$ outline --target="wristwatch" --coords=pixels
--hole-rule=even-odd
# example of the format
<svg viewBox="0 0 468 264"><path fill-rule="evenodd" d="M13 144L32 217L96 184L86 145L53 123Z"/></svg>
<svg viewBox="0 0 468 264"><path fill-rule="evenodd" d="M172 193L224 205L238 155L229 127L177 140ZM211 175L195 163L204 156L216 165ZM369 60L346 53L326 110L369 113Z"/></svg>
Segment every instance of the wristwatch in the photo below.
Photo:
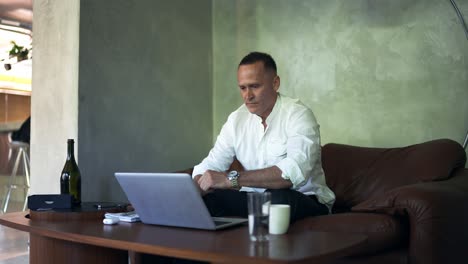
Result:
<svg viewBox="0 0 468 264"><path fill-rule="evenodd" d="M239 187L238 183L238 179L240 175L238 171L234 170L233 170L228 173L227 177L231 183L231 184L233 188L237 188Z"/></svg>

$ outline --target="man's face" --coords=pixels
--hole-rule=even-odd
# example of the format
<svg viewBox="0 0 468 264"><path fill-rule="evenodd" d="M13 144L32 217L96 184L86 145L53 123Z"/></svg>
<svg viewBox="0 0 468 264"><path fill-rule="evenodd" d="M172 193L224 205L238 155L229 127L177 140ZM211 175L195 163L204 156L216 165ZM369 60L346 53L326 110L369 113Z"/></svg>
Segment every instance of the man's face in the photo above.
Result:
<svg viewBox="0 0 468 264"><path fill-rule="evenodd" d="M253 64L242 65L238 68L238 72L237 76L238 80L238 85L240 89L240 93L246 106L251 113L260 116L264 121L271 112L277 99L277 91L280 85L280 79L273 70L266 70L264 67L263 62L260 61Z"/></svg>

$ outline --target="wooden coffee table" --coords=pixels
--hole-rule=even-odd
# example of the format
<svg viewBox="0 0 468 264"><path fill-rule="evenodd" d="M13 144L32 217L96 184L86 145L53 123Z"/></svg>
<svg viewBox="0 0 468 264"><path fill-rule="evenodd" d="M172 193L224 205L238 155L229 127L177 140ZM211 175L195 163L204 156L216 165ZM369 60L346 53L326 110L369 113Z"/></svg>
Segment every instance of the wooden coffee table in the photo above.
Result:
<svg viewBox="0 0 468 264"><path fill-rule="evenodd" d="M254 243L249 240L248 229L246 225L218 231L209 231L148 225L140 223L120 223L116 225L102 225L102 219L89 219L81 220L70 217L66 221L42 220L32 220L26 217L29 213L21 212L19 213L10 213L0 216L0 224L30 233L30 263L128 263L129 255L132 263L139 259L135 252L220 263L323 263L347 255L350 251L366 242L367 238L363 235L358 235L337 233L305 231L290 231L287 235L272 236L268 243Z"/></svg>

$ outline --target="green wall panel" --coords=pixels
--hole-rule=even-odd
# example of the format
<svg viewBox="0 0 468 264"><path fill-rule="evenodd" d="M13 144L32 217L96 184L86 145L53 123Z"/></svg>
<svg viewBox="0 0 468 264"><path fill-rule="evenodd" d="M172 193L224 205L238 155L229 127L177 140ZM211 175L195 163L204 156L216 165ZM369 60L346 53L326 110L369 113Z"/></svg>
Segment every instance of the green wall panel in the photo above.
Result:
<svg viewBox="0 0 468 264"><path fill-rule="evenodd" d="M79 96L79 164L83 177L83 200L122 200L126 198L114 177L114 172L121 171L159 172L186 169L200 161L209 150L212 140L212 60L211 1L119 0L81 0L80 21Z"/></svg>
<svg viewBox="0 0 468 264"><path fill-rule="evenodd" d="M467 64L468 44L458 19L449 1L431 0L408 1L404 0L288 0L257 0L247 1L217 0L213 3L213 97L214 121L213 134L217 134L228 115L242 103L237 88L236 71L238 62L247 52L255 50L268 52L276 59L282 82L280 91L290 96L299 98L313 109L321 125L322 143L335 142L358 145L383 147L402 146L438 138L450 138L462 143L468 127L468 79ZM468 16L468 1L457 1L462 11Z"/></svg>

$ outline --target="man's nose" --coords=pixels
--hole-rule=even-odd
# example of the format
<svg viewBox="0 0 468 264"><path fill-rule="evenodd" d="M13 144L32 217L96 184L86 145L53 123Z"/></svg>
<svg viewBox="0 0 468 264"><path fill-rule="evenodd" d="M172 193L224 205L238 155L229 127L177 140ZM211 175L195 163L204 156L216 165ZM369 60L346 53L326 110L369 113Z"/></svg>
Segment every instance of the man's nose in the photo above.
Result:
<svg viewBox="0 0 468 264"><path fill-rule="evenodd" d="M244 96L246 96L246 100L250 100L249 101L253 99L254 98L254 94L251 89L247 89L246 91L246 95Z"/></svg>

